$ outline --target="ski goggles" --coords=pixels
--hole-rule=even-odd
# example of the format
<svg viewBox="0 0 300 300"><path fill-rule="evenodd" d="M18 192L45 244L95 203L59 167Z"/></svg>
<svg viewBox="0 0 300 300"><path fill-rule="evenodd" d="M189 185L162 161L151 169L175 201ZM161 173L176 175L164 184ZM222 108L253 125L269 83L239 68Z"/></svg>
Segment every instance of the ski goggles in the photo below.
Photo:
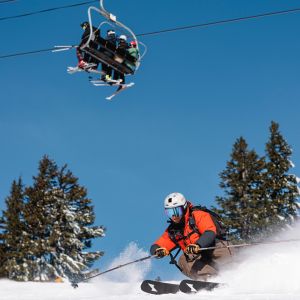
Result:
<svg viewBox="0 0 300 300"><path fill-rule="evenodd" d="M184 214L184 207L182 206L177 206L179 207L169 208L165 208L165 212L168 218L177 217L182 217Z"/></svg>

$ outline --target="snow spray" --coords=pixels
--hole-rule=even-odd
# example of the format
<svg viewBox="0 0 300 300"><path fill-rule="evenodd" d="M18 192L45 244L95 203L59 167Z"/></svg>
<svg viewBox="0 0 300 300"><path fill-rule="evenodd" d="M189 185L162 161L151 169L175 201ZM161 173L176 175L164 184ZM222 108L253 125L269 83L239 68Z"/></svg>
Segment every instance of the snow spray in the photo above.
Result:
<svg viewBox="0 0 300 300"><path fill-rule="evenodd" d="M150 271L151 265L151 260L145 260L145 261L127 266L117 271L105 276L107 278L113 281L124 282L138 282L142 280L147 272ZM115 266L121 265L136 259L142 258L150 254L142 249L139 249L136 243L131 242L119 256L113 260L109 267L109 268L113 268Z"/></svg>
<svg viewBox="0 0 300 300"><path fill-rule="evenodd" d="M299 257L300 249L300 240L288 243L283 243L263 244L243 249L236 255L237 261L220 274L215 280L226 283L226 286L215 291L214 294L231 295L239 294L248 295L253 294L278 296L285 300L289 294L292 298L290 299L300 299L300 261ZM272 239L276 241L292 239L300 239L300 224L298 224Z"/></svg>

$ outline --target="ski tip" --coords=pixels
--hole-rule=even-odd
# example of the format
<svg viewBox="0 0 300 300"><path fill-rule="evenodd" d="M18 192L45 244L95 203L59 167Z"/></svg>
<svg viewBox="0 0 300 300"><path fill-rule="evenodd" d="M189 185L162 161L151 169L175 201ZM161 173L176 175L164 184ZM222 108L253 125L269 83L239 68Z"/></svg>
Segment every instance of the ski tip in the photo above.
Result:
<svg viewBox="0 0 300 300"><path fill-rule="evenodd" d="M170 283L152 280L144 280L141 285L141 290L147 293L158 295L167 294L176 294L179 290L179 285Z"/></svg>

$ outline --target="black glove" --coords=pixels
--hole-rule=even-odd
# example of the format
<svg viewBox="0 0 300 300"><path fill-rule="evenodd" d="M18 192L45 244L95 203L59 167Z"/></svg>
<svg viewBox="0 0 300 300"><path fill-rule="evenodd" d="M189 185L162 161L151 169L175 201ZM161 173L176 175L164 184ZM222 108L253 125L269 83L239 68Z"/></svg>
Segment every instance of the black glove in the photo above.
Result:
<svg viewBox="0 0 300 300"><path fill-rule="evenodd" d="M158 248L157 248L154 253L155 254L157 258L163 258L165 256L169 255L169 251L165 248L162 247Z"/></svg>
<svg viewBox="0 0 300 300"><path fill-rule="evenodd" d="M185 250L185 253L188 254L199 254L201 250L200 246L197 244L191 244L187 246Z"/></svg>

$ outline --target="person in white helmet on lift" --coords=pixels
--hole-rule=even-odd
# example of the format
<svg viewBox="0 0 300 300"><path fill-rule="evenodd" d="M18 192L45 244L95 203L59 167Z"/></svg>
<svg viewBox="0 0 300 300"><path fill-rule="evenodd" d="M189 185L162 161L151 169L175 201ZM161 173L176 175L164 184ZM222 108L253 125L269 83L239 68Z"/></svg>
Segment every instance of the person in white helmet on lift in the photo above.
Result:
<svg viewBox="0 0 300 300"><path fill-rule="evenodd" d="M169 195L165 198L164 203L165 212L168 218L170 224L163 234L154 242L150 249L150 253L158 258L160 258L171 255L171 263L175 264L183 274L192 279L198 279L207 280L208 276L216 275L221 265L230 261L232 254L231 249L226 247L229 243L225 239L223 233L220 235L220 225L214 216L212 211L206 209L201 209L197 206L193 206L182 194L176 192ZM174 260L178 253L174 256L170 253L177 248L183 252L178 261ZM201 248L213 247L215 249L205 250L201 250Z"/></svg>
<svg viewBox="0 0 300 300"><path fill-rule="evenodd" d="M123 60L125 59L126 54L129 47L128 42L127 44L127 39L126 35L120 35L118 39L118 42L116 50L116 55ZM114 73L113 79L116 80L120 80L121 85L122 84L125 84L125 75L122 73L115 70ZM121 88L122 88L122 86L118 87Z"/></svg>

